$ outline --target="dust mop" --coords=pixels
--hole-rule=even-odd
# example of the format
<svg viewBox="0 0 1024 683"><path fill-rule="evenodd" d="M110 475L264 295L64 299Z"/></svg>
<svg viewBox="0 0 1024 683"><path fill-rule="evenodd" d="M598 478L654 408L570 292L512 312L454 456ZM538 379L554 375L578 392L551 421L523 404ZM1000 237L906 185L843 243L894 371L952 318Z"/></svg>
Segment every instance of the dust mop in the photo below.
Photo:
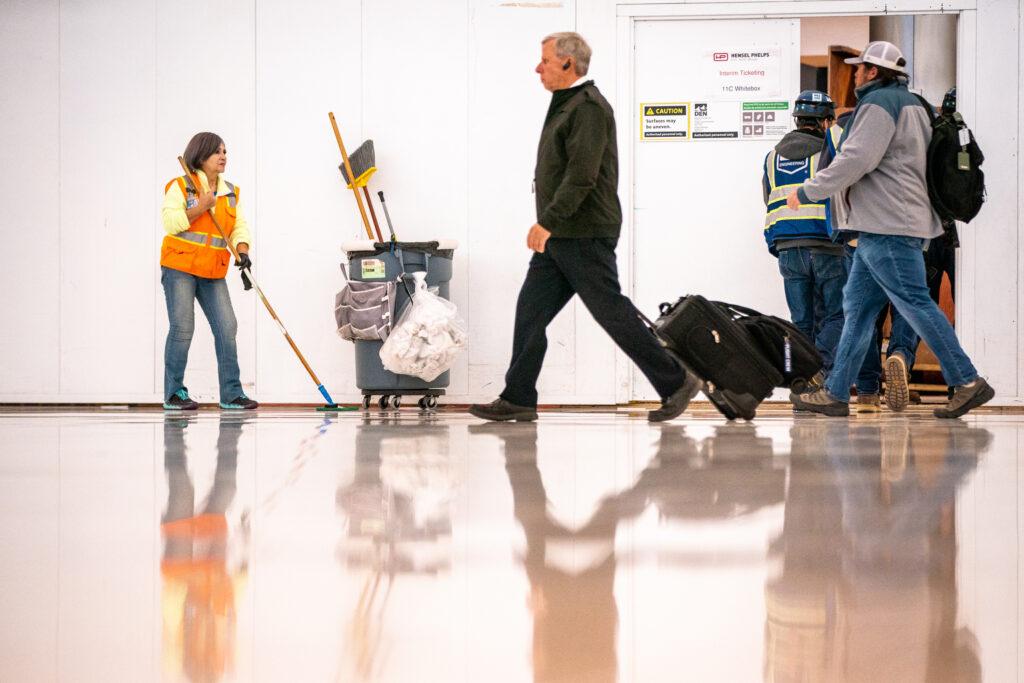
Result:
<svg viewBox="0 0 1024 683"><path fill-rule="evenodd" d="M327 400L327 405L316 408L320 411L340 411L357 410L357 408L340 406L335 403L328 392L302 354L279 318L263 292L256 279L249 268L245 268L243 272L249 280L276 324L306 370L317 386L318 391ZM210 208L209 212L212 222L234 258L236 262L240 261L239 254L234 246L227 237L216 219L214 208ZM185 163L183 157L179 156L178 161L192 185L198 196L201 186L197 178Z"/></svg>

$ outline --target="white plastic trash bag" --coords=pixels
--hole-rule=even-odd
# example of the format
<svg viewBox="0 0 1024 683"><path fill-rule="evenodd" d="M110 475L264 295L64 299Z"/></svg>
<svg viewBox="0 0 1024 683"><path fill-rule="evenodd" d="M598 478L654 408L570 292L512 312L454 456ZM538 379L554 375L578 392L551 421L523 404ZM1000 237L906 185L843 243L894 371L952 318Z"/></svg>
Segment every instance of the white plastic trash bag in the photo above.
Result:
<svg viewBox="0 0 1024 683"><path fill-rule="evenodd" d="M425 281L425 272L412 273L415 288L412 301L405 309L380 350L380 356L384 368L393 373L418 377L428 382L433 380L451 367L457 355L466 345L468 341L464 323L458 316L456 307L450 302L429 291Z"/></svg>

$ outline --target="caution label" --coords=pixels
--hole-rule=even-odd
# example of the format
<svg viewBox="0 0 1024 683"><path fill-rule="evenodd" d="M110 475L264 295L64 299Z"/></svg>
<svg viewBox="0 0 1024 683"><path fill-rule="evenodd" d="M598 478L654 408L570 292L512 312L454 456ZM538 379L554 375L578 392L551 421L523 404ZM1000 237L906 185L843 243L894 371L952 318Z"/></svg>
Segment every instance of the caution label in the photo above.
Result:
<svg viewBox="0 0 1024 683"><path fill-rule="evenodd" d="M640 109L640 140L661 139L676 139L687 140L690 136L690 111L691 107L689 102L671 102L667 103L642 103Z"/></svg>

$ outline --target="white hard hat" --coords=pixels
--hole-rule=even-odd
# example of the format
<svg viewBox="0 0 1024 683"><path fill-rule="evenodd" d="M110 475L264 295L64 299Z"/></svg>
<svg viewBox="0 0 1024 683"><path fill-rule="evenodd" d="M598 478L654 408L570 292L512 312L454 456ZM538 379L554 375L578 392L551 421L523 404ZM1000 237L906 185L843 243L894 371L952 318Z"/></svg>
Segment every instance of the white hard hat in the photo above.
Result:
<svg viewBox="0 0 1024 683"><path fill-rule="evenodd" d="M865 63L890 69L899 73L906 74L906 62L899 48L894 44L884 41L875 41L869 43L858 57L850 58L843 60L848 64L858 64Z"/></svg>

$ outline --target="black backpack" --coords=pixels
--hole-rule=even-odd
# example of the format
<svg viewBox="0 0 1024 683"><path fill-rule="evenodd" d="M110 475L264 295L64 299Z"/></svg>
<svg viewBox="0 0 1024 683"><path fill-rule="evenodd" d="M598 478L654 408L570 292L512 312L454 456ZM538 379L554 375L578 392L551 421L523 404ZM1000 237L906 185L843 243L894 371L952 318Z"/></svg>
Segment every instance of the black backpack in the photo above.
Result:
<svg viewBox="0 0 1024 683"><path fill-rule="evenodd" d="M980 167L984 160L984 156L959 112L943 109L942 113L936 114L934 108L919 94L918 98L929 114L933 133L927 154L927 169L926 173L930 202L937 213L944 222L955 220L969 222L978 214L985 199L985 187L984 174Z"/></svg>

